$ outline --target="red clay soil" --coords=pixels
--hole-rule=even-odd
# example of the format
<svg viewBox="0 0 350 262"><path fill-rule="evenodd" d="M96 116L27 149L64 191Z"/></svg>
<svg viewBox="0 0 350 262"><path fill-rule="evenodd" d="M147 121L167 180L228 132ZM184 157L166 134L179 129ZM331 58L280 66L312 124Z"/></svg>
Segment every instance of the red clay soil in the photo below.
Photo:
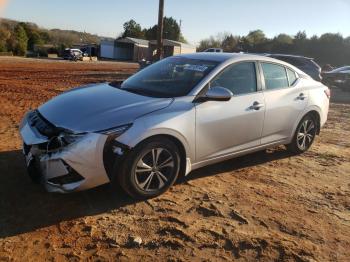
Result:
<svg viewBox="0 0 350 262"><path fill-rule="evenodd" d="M42 260L63 261L89 260L94 261L248 261L256 260L267 261L349 261L350 243L350 106L343 104L331 104L329 120L309 152L298 156L292 156L282 147L271 149L210 166L193 172L163 195L157 198L140 202L133 201L118 189L107 185L88 191L65 195L47 193L38 185L33 184L26 174L20 149L18 123L26 111L37 106L65 90L83 84L123 79L138 68L137 64L106 62L73 62L12 58L0 58L0 261L38 261Z"/></svg>

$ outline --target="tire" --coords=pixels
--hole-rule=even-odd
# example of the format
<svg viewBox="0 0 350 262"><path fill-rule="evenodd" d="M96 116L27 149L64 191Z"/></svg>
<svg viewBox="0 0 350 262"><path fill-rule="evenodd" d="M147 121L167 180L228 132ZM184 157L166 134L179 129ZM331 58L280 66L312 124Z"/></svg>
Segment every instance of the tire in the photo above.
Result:
<svg viewBox="0 0 350 262"><path fill-rule="evenodd" d="M154 138L146 141L137 146L131 151L127 155L122 164L120 171L117 176L119 184L126 193L135 199L144 199L156 197L169 189L175 182L179 174L180 166L180 155L178 147L170 140L165 138Z"/></svg>
<svg viewBox="0 0 350 262"><path fill-rule="evenodd" d="M296 154L300 154L305 152L309 149L313 142L317 133L317 125L316 120L310 113L302 118L297 127L291 143L287 146L288 150Z"/></svg>

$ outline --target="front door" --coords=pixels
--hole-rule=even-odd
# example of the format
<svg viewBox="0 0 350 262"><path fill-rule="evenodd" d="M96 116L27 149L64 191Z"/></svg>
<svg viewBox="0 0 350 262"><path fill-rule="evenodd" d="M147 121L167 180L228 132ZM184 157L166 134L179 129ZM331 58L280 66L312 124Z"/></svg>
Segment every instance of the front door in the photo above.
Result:
<svg viewBox="0 0 350 262"><path fill-rule="evenodd" d="M235 152L258 146L259 146L263 127L265 107L264 106L264 98L263 93L258 90L256 68L255 62L244 62L234 64L229 66L220 73L210 82L209 87L220 86L229 89L233 94L231 100L227 101L207 101L196 105L196 162L203 161L223 156Z"/></svg>

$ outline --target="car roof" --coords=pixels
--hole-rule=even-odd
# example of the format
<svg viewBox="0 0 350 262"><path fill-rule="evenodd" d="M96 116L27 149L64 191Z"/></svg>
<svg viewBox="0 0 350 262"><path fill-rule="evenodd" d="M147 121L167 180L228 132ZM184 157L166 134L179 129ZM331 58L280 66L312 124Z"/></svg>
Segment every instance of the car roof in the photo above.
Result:
<svg viewBox="0 0 350 262"><path fill-rule="evenodd" d="M230 60L260 60L276 62L280 62L281 61L275 59L260 55L251 54L239 53L219 53L201 52L197 52L199 53L195 53L178 55L175 57L186 57L184 58L203 60L219 62L224 62Z"/></svg>
<svg viewBox="0 0 350 262"><path fill-rule="evenodd" d="M196 59L201 60L212 61L222 63L226 63L226 62L230 63L243 61L259 61L275 63L285 66L286 66L292 69L299 74L305 74L298 68L286 62L267 56L254 54L244 53L219 53L203 52L200 52L196 53L184 54L173 56L176 57L182 57L190 59Z"/></svg>

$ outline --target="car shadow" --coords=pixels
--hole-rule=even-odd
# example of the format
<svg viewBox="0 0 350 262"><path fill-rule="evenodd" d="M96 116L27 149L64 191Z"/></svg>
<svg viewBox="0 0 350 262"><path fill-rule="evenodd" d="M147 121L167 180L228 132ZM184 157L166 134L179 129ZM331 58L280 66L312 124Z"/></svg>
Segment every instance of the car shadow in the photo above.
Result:
<svg viewBox="0 0 350 262"><path fill-rule="evenodd" d="M17 150L15 151L0 152L0 238L10 237L35 230L41 228L57 224L63 221L67 221L82 217L96 215L136 203L137 201L133 200L120 190L113 190L110 185L105 185L91 190L69 194L60 194L48 193L39 185L32 183L25 170L24 161L21 151ZM196 170L186 177L179 180L179 183L207 176L211 176L222 172L226 172L257 165L266 162L291 156L286 150L278 150L272 152L264 151L233 159Z"/></svg>

